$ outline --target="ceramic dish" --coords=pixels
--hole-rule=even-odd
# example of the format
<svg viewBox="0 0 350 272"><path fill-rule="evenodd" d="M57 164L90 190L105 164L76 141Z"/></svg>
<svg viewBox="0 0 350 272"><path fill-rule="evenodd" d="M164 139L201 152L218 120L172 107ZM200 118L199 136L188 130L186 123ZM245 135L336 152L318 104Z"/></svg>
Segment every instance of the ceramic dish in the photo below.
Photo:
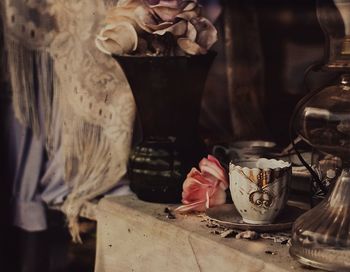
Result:
<svg viewBox="0 0 350 272"><path fill-rule="evenodd" d="M286 205L285 209L281 213L276 219L274 223L268 224L250 224L243 222L242 217L237 210L233 204L225 204L223 205L217 206L207 209L206 212L207 216L211 219L223 226L231 229L248 230L252 230L256 231L265 232L279 231L291 229L293 223L299 216L306 211L293 206Z"/></svg>

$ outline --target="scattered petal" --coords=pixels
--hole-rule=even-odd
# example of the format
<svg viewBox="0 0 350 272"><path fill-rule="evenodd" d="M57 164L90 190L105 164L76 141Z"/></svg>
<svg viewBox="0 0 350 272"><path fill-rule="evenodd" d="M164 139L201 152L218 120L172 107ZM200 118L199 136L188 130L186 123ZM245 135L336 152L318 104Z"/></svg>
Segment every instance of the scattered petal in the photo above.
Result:
<svg viewBox="0 0 350 272"><path fill-rule="evenodd" d="M244 239L255 240L259 238L259 234L257 232L248 230L246 231L244 231L238 234L237 234L235 238L238 239L242 239L242 238Z"/></svg>
<svg viewBox="0 0 350 272"><path fill-rule="evenodd" d="M223 238L227 238L235 236L236 232L234 230L230 229L231 230L227 230L221 233L220 236Z"/></svg>

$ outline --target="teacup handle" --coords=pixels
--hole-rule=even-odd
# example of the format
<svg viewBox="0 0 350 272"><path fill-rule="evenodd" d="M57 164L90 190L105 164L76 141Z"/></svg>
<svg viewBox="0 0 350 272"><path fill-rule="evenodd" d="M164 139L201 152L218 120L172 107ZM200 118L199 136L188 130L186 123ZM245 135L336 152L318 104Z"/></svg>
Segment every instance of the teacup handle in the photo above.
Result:
<svg viewBox="0 0 350 272"><path fill-rule="evenodd" d="M216 156L217 156L218 152L226 155L228 154L228 149L226 147L219 145L215 145L213 148L213 155Z"/></svg>

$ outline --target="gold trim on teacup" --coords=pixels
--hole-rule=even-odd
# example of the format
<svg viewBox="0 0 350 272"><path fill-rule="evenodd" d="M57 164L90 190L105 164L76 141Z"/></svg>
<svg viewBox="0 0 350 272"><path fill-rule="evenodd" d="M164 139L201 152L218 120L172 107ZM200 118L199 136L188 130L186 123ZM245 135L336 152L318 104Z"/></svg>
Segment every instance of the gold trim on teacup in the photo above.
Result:
<svg viewBox="0 0 350 272"><path fill-rule="evenodd" d="M274 167L275 168L261 168L255 167L251 168L237 165L231 162L229 167L230 173L233 171L239 171L239 173L247 178L251 182L257 185L259 188L264 189L268 186L277 181L283 176L288 174L291 170L291 164L285 161L272 159L268 160L268 159L261 158L256 161L256 165L258 165L258 162L261 161ZM247 162L252 162L251 160ZM281 167L276 167L279 166Z"/></svg>
<svg viewBox="0 0 350 272"><path fill-rule="evenodd" d="M253 191L249 196L249 200L252 204L261 208L268 209L271 207L274 201L275 197L272 193L266 190L264 190L258 189L260 190Z"/></svg>

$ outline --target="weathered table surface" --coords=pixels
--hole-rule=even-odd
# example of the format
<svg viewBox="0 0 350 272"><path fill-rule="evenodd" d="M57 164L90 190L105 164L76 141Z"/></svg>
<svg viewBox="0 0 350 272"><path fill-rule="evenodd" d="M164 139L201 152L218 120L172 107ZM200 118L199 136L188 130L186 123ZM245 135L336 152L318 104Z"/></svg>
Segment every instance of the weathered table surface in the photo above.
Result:
<svg viewBox="0 0 350 272"><path fill-rule="evenodd" d="M134 195L118 197L106 197L99 202L97 210L97 248L95 272L134 271L164 271L168 272L175 271L180 272L193 271L267 271L271 272L294 271L310 271L289 257L289 246L262 239L253 241L231 238L224 238L213 234L201 217L194 215L176 215L176 219L168 219L163 211L167 207L175 207L170 205L151 203L140 201ZM275 255L265 253L274 251Z"/></svg>

